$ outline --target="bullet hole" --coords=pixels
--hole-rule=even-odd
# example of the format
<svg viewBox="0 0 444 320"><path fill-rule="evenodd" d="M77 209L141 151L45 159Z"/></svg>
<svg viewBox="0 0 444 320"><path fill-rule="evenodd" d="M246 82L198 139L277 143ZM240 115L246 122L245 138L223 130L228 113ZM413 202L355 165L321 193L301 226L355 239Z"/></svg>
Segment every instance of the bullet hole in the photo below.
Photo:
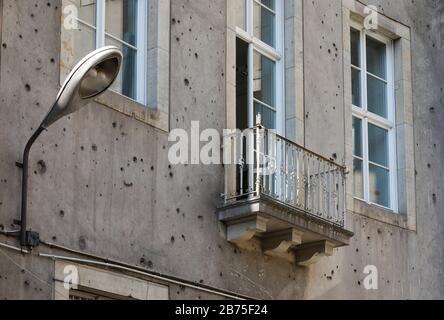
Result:
<svg viewBox="0 0 444 320"><path fill-rule="evenodd" d="M45 174L47 170L47 168L46 164L43 160L39 160L37 164L38 164L38 172L41 174Z"/></svg>
<svg viewBox="0 0 444 320"><path fill-rule="evenodd" d="M356 249L357 254L359 251L359 249Z"/></svg>
<svg viewBox="0 0 444 320"><path fill-rule="evenodd" d="M31 90L31 86L29 84L25 84L25 88L27 92L30 92Z"/></svg>
<svg viewBox="0 0 444 320"><path fill-rule="evenodd" d="M98 148L97 145L93 144L92 147L92 151L97 152Z"/></svg>
<svg viewBox="0 0 444 320"><path fill-rule="evenodd" d="M141 265L145 264L145 259L143 258L140 259L140 264L143 264Z"/></svg>
<svg viewBox="0 0 444 320"><path fill-rule="evenodd" d="M25 280L24 282L25 286L30 286L30 284L29 280Z"/></svg>
<svg viewBox="0 0 444 320"><path fill-rule="evenodd" d="M55 236L53 236L52 239L54 242L57 241L57 237Z"/></svg>
<svg viewBox="0 0 444 320"><path fill-rule="evenodd" d="M437 195L435 194L432 195L432 200L435 205L437 201Z"/></svg>
<svg viewBox="0 0 444 320"><path fill-rule="evenodd" d="M51 63L55 63L55 59L53 58L51 58L50 61Z"/></svg>
<svg viewBox="0 0 444 320"><path fill-rule="evenodd" d="M185 86L189 86L190 83L188 79L185 78L184 81Z"/></svg>
<svg viewBox="0 0 444 320"><path fill-rule="evenodd" d="M7 44L5 43L3 43L2 46L5 50L7 48Z"/></svg>
<svg viewBox="0 0 444 320"><path fill-rule="evenodd" d="M382 234L382 230L380 229L377 230L378 235L381 235Z"/></svg>
<svg viewBox="0 0 444 320"><path fill-rule="evenodd" d="M154 166L151 166L150 170L153 171L154 171Z"/></svg>
<svg viewBox="0 0 444 320"><path fill-rule="evenodd" d="M358 280L358 286L362 285L361 284L360 280L359 282Z"/></svg>
<svg viewBox="0 0 444 320"><path fill-rule="evenodd" d="M176 211L179 215L180 212L180 208L177 208Z"/></svg>
<svg viewBox="0 0 444 320"><path fill-rule="evenodd" d="M172 235L170 240L172 244L173 243L175 242L175 237L173 236Z"/></svg>
<svg viewBox="0 0 444 320"><path fill-rule="evenodd" d="M125 181L124 182L125 187L133 187L133 183L129 183Z"/></svg>
<svg viewBox="0 0 444 320"><path fill-rule="evenodd" d="M174 176L174 175L171 171L169 174L170 178L173 178Z"/></svg>
<svg viewBox="0 0 444 320"><path fill-rule="evenodd" d="M198 59L199 57L198 53L195 53L195 58Z"/></svg>
<svg viewBox="0 0 444 320"><path fill-rule="evenodd" d="M198 218L199 220L203 220L203 216L199 215Z"/></svg>
<svg viewBox="0 0 444 320"><path fill-rule="evenodd" d="M223 277L223 273L221 271L219 275L221 276L219 277Z"/></svg>
<svg viewBox="0 0 444 320"><path fill-rule="evenodd" d="M357 269L354 269L354 273L357 273Z"/></svg>
<svg viewBox="0 0 444 320"><path fill-rule="evenodd" d="M112 123L113 128L116 128L117 127L117 123L115 122Z"/></svg>
<svg viewBox="0 0 444 320"><path fill-rule="evenodd" d="M199 283L202 284L204 283L204 280L200 280Z"/></svg>
<svg viewBox="0 0 444 320"><path fill-rule="evenodd" d="M333 153L332 156L333 159L336 160L337 160L338 157L336 153Z"/></svg>
<svg viewBox="0 0 444 320"><path fill-rule="evenodd" d="M435 108L433 107L431 107L430 110L430 112L434 113L435 112Z"/></svg>
<svg viewBox="0 0 444 320"><path fill-rule="evenodd" d="M148 261L147 266L148 268L152 269L153 267L153 262L152 261Z"/></svg>
<svg viewBox="0 0 444 320"><path fill-rule="evenodd" d="M431 164L427 164L427 166L430 170L431 167Z"/></svg>
<svg viewBox="0 0 444 320"><path fill-rule="evenodd" d="M84 146L81 146L80 148L83 152L84 150Z"/></svg>
<svg viewBox="0 0 444 320"><path fill-rule="evenodd" d="M370 235L369 237L368 235L367 240L370 241L371 239Z"/></svg>
<svg viewBox="0 0 444 320"><path fill-rule="evenodd" d="M78 245L79 243L79 247L81 250L85 250L87 245L86 243L86 239L84 237L80 237L79 240Z"/></svg>
<svg viewBox="0 0 444 320"><path fill-rule="evenodd" d="M65 217L65 213L64 210L61 210L59 213L60 217L63 217L61 218Z"/></svg>
<svg viewBox="0 0 444 320"><path fill-rule="evenodd" d="M183 241L186 241L186 239L185 235L180 236L182 237Z"/></svg>

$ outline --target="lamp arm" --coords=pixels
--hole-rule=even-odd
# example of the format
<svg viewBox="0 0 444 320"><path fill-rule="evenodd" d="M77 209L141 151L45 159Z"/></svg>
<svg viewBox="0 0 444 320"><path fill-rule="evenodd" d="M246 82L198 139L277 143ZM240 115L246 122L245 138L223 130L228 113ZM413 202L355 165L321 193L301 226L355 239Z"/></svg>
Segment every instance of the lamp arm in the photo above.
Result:
<svg viewBox="0 0 444 320"><path fill-rule="evenodd" d="M22 187L21 210L21 221L20 240L21 246L28 246L27 231L27 204L28 182L29 158L30 151L32 146L37 139L41 134L42 132L46 130L43 126L40 126L34 133L28 141L24 150L23 157L22 182Z"/></svg>

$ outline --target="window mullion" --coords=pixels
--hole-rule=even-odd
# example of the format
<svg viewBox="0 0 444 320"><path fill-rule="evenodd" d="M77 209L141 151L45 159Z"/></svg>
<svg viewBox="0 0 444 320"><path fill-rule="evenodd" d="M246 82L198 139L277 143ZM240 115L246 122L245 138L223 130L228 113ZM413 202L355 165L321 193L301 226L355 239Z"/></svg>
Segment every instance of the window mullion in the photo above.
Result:
<svg viewBox="0 0 444 320"><path fill-rule="evenodd" d="M99 48L105 46L105 35L106 13L106 5L105 0L97 0L96 3L96 23L97 27L96 34L96 48Z"/></svg>

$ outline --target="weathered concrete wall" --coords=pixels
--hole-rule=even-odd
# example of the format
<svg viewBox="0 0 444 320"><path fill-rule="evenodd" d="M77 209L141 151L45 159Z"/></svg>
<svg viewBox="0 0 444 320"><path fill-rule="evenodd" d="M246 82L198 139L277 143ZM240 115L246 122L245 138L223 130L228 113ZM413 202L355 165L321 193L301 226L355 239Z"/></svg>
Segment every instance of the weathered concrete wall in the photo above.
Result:
<svg viewBox="0 0 444 320"><path fill-rule="evenodd" d="M440 161L444 156L442 135L444 59L442 39L438 39L443 2L419 1L412 3L398 0L377 2L386 14L412 27L417 181L417 199L418 229L415 233L350 214L350 225L356 234L350 247L338 250L336 255L308 269L237 249L224 240L222 228L215 213L223 187L223 168L219 166L168 166L167 156L169 144L167 134L98 104L94 104L51 127L36 143L32 152L29 203L30 227L40 232L43 240L85 252L110 258L186 279L260 298L435 298L443 296L442 253L443 197L442 193L443 171ZM13 230L13 219L19 219L20 189L20 170L15 165L27 140L45 114L58 90L60 45L60 1L4 0L1 35L0 88L0 225ZM216 0L171 1L171 82L170 119L171 127L189 130L191 121L199 120L202 128L225 128L225 2ZM306 143L308 147L329 157L336 155L340 163L344 155L344 105L343 85L341 1L308 0L304 2L305 46ZM0 298L48 298L52 297L53 262L35 257L18 255L0 248ZM369 292L362 288L363 268L370 263L379 266L381 279L379 292ZM198 292L171 287L171 298L205 298L210 296ZM14 239L0 236L0 241L14 243ZM42 246L37 251L52 252L49 248Z"/></svg>

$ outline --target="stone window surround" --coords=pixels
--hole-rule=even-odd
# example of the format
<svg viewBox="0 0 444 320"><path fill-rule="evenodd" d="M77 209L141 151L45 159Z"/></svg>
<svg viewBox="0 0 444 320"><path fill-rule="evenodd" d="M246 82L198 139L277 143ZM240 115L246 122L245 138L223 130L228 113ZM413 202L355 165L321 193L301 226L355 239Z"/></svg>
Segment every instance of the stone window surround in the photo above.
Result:
<svg viewBox="0 0 444 320"><path fill-rule="evenodd" d="M147 85L147 106L141 104L116 92L110 90L95 100L98 103L130 117L159 129L165 132L169 132L170 127L169 118L170 80L170 0L165 1L147 0L148 2L148 15L147 72L148 76ZM60 85L62 84L69 73L73 63L73 57L69 50L70 46L70 32L63 27L63 20L65 16L63 10L67 5L72 4L69 0L63 0L62 11L61 34L60 80Z"/></svg>
<svg viewBox="0 0 444 320"><path fill-rule="evenodd" d="M304 71L303 54L303 0L289 0L285 2L284 12L285 26L284 24L285 33L284 48L285 76L285 113L286 137L291 140L299 144L303 145L304 141L304 88L303 75ZM227 129L236 129L236 25L236 5L233 3L241 0L227 0L227 42L226 65L227 74L226 81L227 98L226 107L226 113Z"/></svg>
<svg viewBox="0 0 444 320"><path fill-rule="evenodd" d="M378 12L378 21L379 29L375 31L382 34L394 40L394 52L396 117L395 127L397 139L396 145L397 149L398 203L398 215L390 210L371 205L355 198L353 194L353 185L348 182L347 191L347 208L349 212L405 229L415 231L417 227L416 206L415 193L414 135L413 130L413 99L411 61L410 28ZM351 21L362 23L366 14L364 13L365 5L355 0L343 0L344 69L345 107L346 132L345 136L346 148L345 152L347 161L346 168L352 168L352 147L353 143L351 134L346 134L352 132L352 118L351 73L347 71L351 69L350 42L350 35Z"/></svg>
<svg viewBox="0 0 444 320"><path fill-rule="evenodd" d="M67 262L56 260L55 265L54 300L69 300L70 294L70 290L65 289L64 278L67 276L64 273L65 267L72 266L77 269L79 278L78 289L89 292L103 292L110 296L121 297L130 297L137 300L169 300L169 287L165 285L154 283L144 280L126 275L75 263Z"/></svg>

